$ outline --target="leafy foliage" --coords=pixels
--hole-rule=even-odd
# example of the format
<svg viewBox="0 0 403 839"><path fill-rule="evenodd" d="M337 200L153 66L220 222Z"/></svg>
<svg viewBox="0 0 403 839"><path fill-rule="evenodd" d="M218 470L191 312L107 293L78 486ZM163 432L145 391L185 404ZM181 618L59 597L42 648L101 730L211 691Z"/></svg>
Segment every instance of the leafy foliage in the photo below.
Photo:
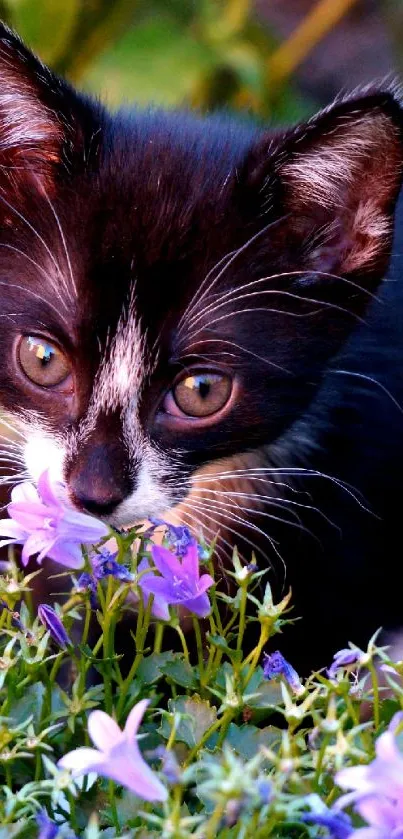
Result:
<svg viewBox="0 0 403 839"><path fill-rule="evenodd" d="M342 650L330 673L315 673L303 684L280 655L262 655L288 618L289 596L275 604L269 586L253 564L244 567L234 551L231 596L210 588L211 613L204 622L194 616L193 631L184 634L173 608L168 623L152 617L152 600L143 602L137 569L137 558L152 560L150 536L135 531L115 535L119 564L131 573L114 573L97 580L97 612L90 591L79 587L73 576L71 593L64 604L54 604L43 625L29 608L32 576L20 572L11 555L0 581L2 595L0 619L0 835L26 837L38 835L38 819L47 819L49 833L39 835L66 837L171 837L177 839L251 837L330 836L325 820L338 793L333 776L342 768L372 760L375 740L403 705L403 663L393 663L372 639L367 650ZM76 777L58 766L58 760L81 746L89 746L88 719L94 709L106 710L122 728L130 712L142 698L150 701L138 738L142 756L167 788L166 802L144 802L128 789L95 774ZM260 638L254 650L243 649L243 640L250 620L260 622ZM382 703L375 660L381 663L390 686L389 695ZM213 549L202 548L201 568L214 574ZM116 654L116 641L124 632L129 640L124 654ZM373 706L373 719L362 723L362 708ZM60 625L74 642L66 647ZM172 643L172 632L177 635L180 651ZM349 819L342 812L331 819ZM170 644L164 646L168 625ZM90 626L96 616L97 632ZM347 830L343 820L337 829ZM219 607L225 601L225 615ZM135 612L129 599L137 603Z"/></svg>

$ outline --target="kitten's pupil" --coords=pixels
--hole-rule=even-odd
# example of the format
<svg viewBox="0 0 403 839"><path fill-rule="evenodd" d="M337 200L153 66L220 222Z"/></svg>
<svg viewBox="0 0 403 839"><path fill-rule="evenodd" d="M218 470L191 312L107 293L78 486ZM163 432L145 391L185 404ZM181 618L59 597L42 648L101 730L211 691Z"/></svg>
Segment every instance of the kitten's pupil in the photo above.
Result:
<svg viewBox="0 0 403 839"><path fill-rule="evenodd" d="M186 387L196 391L202 399L208 398L207 397L210 392L211 388L211 382L208 376L193 376L186 379L184 383Z"/></svg>
<svg viewBox="0 0 403 839"><path fill-rule="evenodd" d="M52 346L36 339L28 335L28 341L29 351L33 352L38 360L40 361L40 367L46 367L49 363L56 355L55 351Z"/></svg>

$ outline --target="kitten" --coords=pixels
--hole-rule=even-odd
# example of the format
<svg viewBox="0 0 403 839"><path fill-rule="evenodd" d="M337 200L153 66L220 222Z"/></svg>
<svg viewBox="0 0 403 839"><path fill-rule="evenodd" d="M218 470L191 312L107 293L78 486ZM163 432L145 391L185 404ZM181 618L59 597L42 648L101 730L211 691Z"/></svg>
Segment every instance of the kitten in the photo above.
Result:
<svg viewBox="0 0 403 839"><path fill-rule="evenodd" d="M0 239L1 335L0 397L7 422L17 429L16 443L3 445L3 463L11 465L8 481L37 477L46 468L65 481L73 504L119 527L153 516L171 516L212 538L218 531L217 558L224 572L234 543L247 561L254 549L278 595L291 585L300 625L284 635L282 649L302 669L320 665L351 638L363 644L378 625L396 627L402 622L400 557L391 546L399 531L399 496L403 447L401 414L403 309L401 285L383 282L390 256L394 210L402 175L402 113L393 89L370 89L342 98L304 124L287 130L264 130L224 116L154 110L108 113L99 103L75 92L40 63L5 25L0 30ZM345 361L333 359L345 347Z"/></svg>

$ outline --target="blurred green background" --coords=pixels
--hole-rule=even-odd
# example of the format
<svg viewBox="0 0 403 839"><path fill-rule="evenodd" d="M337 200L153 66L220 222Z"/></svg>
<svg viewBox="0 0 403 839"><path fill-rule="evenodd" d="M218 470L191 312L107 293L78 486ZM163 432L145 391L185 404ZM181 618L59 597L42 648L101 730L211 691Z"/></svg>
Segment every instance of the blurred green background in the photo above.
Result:
<svg viewBox="0 0 403 839"><path fill-rule="evenodd" d="M327 101L341 88L347 89L399 70L403 54L403 0L226 0L0 0L0 15L38 52L42 59L83 89L101 96L113 107L130 102L144 103L153 102L169 107L185 105L205 110L222 106L248 112L273 121L295 120Z"/></svg>

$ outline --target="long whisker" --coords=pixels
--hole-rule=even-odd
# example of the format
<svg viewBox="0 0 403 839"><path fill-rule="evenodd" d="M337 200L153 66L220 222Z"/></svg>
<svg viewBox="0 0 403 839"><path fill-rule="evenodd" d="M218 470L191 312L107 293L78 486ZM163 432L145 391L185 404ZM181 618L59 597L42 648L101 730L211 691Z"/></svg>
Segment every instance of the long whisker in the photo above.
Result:
<svg viewBox="0 0 403 839"><path fill-rule="evenodd" d="M19 210L6 200L4 196L0 194L0 200L14 213L19 217L22 221L33 233L41 243L48 254L56 269L59 273L59 267L55 258L46 242L33 225L29 221Z"/></svg>
<svg viewBox="0 0 403 839"><path fill-rule="evenodd" d="M216 318L209 319L207 327L209 329L214 324L235 316L260 312L271 314L277 314L296 319L302 319L315 316L326 310L331 309L346 314L361 323L365 323L365 320L356 314L342 307L327 301L320 301L313 298L304 297L303 301L308 303L317 304L319 308L304 312L292 312L288 310L261 306L244 308L228 312ZM282 291L267 290L249 294L244 296L267 295L285 296L289 298L294 298L301 302L301 297L290 292ZM192 339L201 332L205 331L206 327L203 326L191 331L189 337Z"/></svg>
<svg viewBox="0 0 403 839"><path fill-rule="evenodd" d="M69 324L66 318L62 316L58 310L50 301L45 299L43 295L39 294L28 288L14 283L10 283L5 281L0 281L0 285L5 286L8 288L14 288L20 290L24 292L24 294L29 294L39 300L43 304L45 300L47 306L56 312L59 318L66 324Z"/></svg>
<svg viewBox="0 0 403 839"><path fill-rule="evenodd" d="M198 340L192 344L186 346L186 354L192 354L189 352L193 346L198 346L202 344L218 343L232 346L251 356L256 358L266 364L290 375L291 375L291 371L265 357L264 357L237 343L226 339L210 338L212 339Z"/></svg>
<svg viewBox="0 0 403 839"><path fill-rule="evenodd" d="M77 292L77 288L73 272L70 258L65 237L59 217L56 211L52 202L45 191L45 197L48 203L57 225L60 237L63 247L70 276L71 281L73 289ZM71 300L73 299L71 292L66 285L66 290L69 295Z"/></svg>
<svg viewBox="0 0 403 839"><path fill-rule="evenodd" d="M54 282L52 277L45 270L41 265L30 256L19 248L8 243L0 243L0 247L6 249L10 250L20 255L24 258L28 260L36 269L42 273L42 274L52 286L52 287L63 306L67 309L68 305L59 292L57 286Z"/></svg>
<svg viewBox="0 0 403 839"><path fill-rule="evenodd" d="M342 369L329 368L329 372L334 373L355 377L368 382L378 387L392 402L399 412L403 414L403 408L397 400L393 395L382 383L375 379L365 374L360 373L355 371L350 371Z"/></svg>
<svg viewBox="0 0 403 839"><path fill-rule="evenodd" d="M273 289L264 291L260 290L254 291L240 296L240 292L244 290L271 280L292 277L304 276L308 271L297 270L299 271L289 271L270 275L253 280L224 293L202 309L203 310L187 320L187 326L193 326L199 321L209 312L226 305L248 297L266 293L279 294L281 293L296 297L301 300L309 300L309 298L301 297L294 295L290 292ZM338 275L327 272L317 271L309 271L310 275L314 274L320 278L336 279L362 292L372 299L379 300L378 296L354 282Z"/></svg>
<svg viewBox="0 0 403 839"><path fill-rule="evenodd" d="M211 282L205 289L206 283L216 269L223 261L225 257L218 262L210 271L198 287L197 292L197 298L195 294L191 301L192 305L186 308L178 324L178 336L180 335L185 317L194 310L195 306L200 304L201 302L237 258L247 250L254 242L265 234L270 229L274 227L284 220L288 216L284 216L268 224L259 231L253 235L250 239L234 252L229 253L229 258L224 266L215 278Z"/></svg>

